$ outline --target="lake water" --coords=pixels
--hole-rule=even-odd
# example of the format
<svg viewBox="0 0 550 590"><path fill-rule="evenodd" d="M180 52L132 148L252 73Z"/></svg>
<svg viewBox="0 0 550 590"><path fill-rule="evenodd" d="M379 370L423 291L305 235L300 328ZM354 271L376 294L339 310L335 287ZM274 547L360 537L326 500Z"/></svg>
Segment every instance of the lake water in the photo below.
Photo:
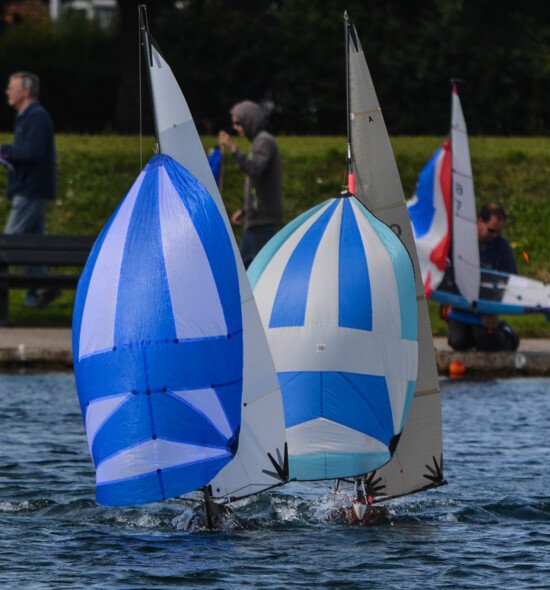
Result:
<svg viewBox="0 0 550 590"><path fill-rule="evenodd" d="M180 501L126 509L105 509L94 502L94 474L71 374L0 375L0 589L42 589L265 588L400 589L455 588L550 588L550 379L515 379L478 382L442 382L447 487L391 502L389 524L359 528L332 523L330 517L336 505L327 485L294 484L243 502L238 511L247 529L234 529L229 522L223 532L208 533L201 529L198 510Z"/></svg>

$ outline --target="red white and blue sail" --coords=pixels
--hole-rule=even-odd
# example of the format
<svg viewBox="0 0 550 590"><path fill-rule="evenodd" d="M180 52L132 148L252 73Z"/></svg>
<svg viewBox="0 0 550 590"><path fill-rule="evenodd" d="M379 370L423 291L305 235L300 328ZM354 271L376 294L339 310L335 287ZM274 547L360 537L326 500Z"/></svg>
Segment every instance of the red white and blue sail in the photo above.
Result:
<svg viewBox="0 0 550 590"><path fill-rule="evenodd" d="M276 366L283 394L291 476L300 480L317 480L358 475L377 469L389 461L402 431L414 393L418 365L416 299L413 266L407 251L392 230L377 219L354 197L349 195L328 200L291 222L267 244L251 265L248 272Z"/></svg>
<svg viewBox="0 0 550 590"><path fill-rule="evenodd" d="M414 197L408 204L408 209L411 220L426 296L429 297L442 281L449 254L451 242L451 162L450 143L448 139L437 151L420 173Z"/></svg>

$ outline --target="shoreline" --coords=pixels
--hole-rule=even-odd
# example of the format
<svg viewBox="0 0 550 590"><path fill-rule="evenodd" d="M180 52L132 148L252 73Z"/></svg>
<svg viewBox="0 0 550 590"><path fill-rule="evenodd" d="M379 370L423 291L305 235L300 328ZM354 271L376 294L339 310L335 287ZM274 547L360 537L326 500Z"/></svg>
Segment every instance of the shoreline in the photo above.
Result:
<svg viewBox="0 0 550 590"><path fill-rule="evenodd" d="M465 368L464 377L542 376L550 376L550 339L523 339L517 352L499 352L491 353L470 351L466 352L452 351L443 337L435 337L434 342L438 372L440 376L448 376L450 362L456 361L463 364ZM71 328L0 328L0 371L37 370L69 370L73 369L71 334Z"/></svg>

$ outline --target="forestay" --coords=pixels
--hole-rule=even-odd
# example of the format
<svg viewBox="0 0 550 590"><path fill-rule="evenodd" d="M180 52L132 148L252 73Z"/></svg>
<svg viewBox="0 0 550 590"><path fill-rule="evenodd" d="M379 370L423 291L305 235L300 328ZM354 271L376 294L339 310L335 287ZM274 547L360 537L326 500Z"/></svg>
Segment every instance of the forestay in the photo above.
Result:
<svg viewBox="0 0 550 590"><path fill-rule="evenodd" d="M379 219L394 229L405 246L414 264L418 315L418 376L410 415L393 458L379 473L385 486L384 492L391 497L411 493L432 486L432 480L428 479L435 464L441 465L442 447L441 403L429 317L413 234L396 163L382 113L362 49L355 28L349 22L348 33L350 37L348 58L349 64L351 149L355 179L355 195Z"/></svg>
<svg viewBox="0 0 550 590"><path fill-rule="evenodd" d="M348 194L328 201L305 213L278 233L262 250L248 270L279 376L283 394L290 462L290 476L299 480L316 480L360 475L379 468L390 460L410 409L417 373L417 318L414 277L411 261L404 247L392 231L368 212L355 198Z"/></svg>

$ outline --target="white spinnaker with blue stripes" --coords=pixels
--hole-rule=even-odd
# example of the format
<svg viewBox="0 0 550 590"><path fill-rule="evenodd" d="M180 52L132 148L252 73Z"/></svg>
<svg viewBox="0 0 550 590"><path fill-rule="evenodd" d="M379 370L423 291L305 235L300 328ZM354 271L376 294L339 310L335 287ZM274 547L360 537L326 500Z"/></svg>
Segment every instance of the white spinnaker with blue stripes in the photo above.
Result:
<svg viewBox="0 0 550 590"><path fill-rule="evenodd" d="M430 485L430 481L424 477L428 472L426 465L434 466L434 459L440 464L442 453L441 403L431 328L414 239L397 166L381 110L363 51L354 28L355 40L350 39L349 54L352 154L355 178L355 196L379 219L396 230L414 263L418 308L418 334L419 342L417 383L411 411L396 451L391 461L377 473L382 479L388 497L400 496L418 491Z"/></svg>
<svg viewBox="0 0 550 590"><path fill-rule="evenodd" d="M202 184L214 199L223 218L231 238L237 265L241 295L244 353L242 411L242 419L237 456L211 481L213 496L217 498L240 497L259 492L280 482L262 470L273 472L273 467L267 456L268 452L277 458L277 452L283 453L286 440L281 394L273 362L255 302L236 242L217 186L185 98L170 68L155 46L151 44L149 48L151 57L149 65L154 109L161 153L169 155L191 172Z"/></svg>
<svg viewBox="0 0 550 590"><path fill-rule="evenodd" d="M417 373L417 328L415 282L410 257L399 240L390 229L375 218L353 197L346 195L326 202L305 213L281 231L265 246L248 271L276 365L283 392L290 461L290 477L302 480L317 480L356 476L380 467L387 462L408 415Z"/></svg>

